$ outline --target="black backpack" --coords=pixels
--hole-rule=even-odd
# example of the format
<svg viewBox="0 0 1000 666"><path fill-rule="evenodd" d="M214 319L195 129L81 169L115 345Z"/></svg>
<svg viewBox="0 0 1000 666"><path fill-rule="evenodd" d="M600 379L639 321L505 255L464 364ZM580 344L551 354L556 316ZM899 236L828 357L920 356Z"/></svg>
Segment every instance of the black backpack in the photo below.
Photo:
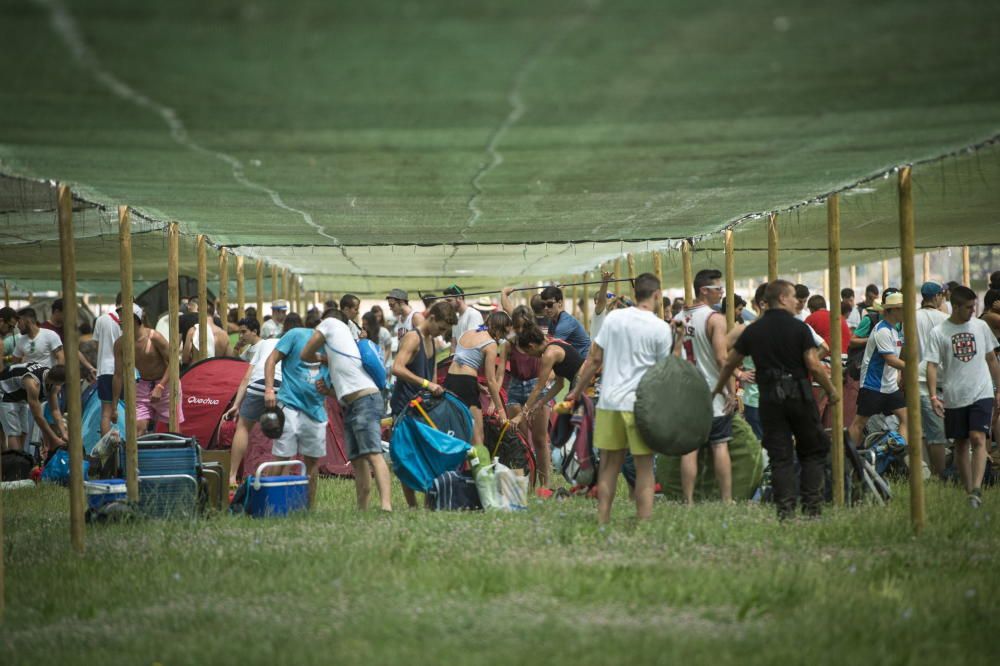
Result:
<svg viewBox="0 0 1000 666"><path fill-rule="evenodd" d="M35 464L33 457L29 454L19 450L9 449L3 451L0 455L0 467L2 467L2 481L16 481L30 479L31 472Z"/></svg>
<svg viewBox="0 0 1000 666"><path fill-rule="evenodd" d="M866 345L849 348L848 357L845 370L848 376L856 380L860 380L860 375L865 353ZM869 336L874 332L875 326L880 322L880 315L877 313L866 313L865 317L871 319L872 323L869 332Z"/></svg>

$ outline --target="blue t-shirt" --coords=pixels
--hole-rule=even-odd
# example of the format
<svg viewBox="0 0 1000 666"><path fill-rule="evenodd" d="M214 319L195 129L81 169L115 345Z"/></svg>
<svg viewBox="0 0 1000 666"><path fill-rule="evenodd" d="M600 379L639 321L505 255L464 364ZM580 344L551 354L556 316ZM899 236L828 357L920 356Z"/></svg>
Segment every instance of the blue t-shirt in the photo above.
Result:
<svg viewBox="0 0 1000 666"><path fill-rule="evenodd" d="M281 403L303 413L316 422L324 423L328 420L325 406L325 396L316 390L315 383L317 379L322 379L329 385L329 373L325 363L307 364L301 360L300 353L314 333L312 328L292 328L281 337L275 349L283 355L282 366L282 382L276 397Z"/></svg>
<svg viewBox="0 0 1000 666"><path fill-rule="evenodd" d="M580 322L571 315L564 311L560 313L554 327L551 327L549 333L552 337L564 340L568 343L584 358L588 356L591 345L591 341L590 337Z"/></svg>

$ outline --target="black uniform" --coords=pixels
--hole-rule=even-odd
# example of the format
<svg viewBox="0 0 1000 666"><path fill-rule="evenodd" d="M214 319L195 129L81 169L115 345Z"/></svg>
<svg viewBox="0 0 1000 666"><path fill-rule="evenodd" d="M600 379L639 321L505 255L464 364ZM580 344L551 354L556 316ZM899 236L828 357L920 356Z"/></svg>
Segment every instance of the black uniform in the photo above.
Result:
<svg viewBox="0 0 1000 666"><path fill-rule="evenodd" d="M821 424L803 355L816 346L809 327L785 310L773 309L766 311L758 321L747 327L735 344L738 353L753 357L760 394L760 418L763 431L762 443L770 458L774 498L780 518L794 515L796 505L794 459L797 452L801 468L800 487L804 511L814 515L820 512L824 492L824 465L830 444Z"/></svg>

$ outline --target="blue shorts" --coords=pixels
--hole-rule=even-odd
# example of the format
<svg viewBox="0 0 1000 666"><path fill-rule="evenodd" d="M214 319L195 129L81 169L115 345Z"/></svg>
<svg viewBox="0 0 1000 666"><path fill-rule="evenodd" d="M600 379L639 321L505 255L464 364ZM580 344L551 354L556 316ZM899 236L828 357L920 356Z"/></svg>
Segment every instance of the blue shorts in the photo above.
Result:
<svg viewBox="0 0 1000 666"><path fill-rule="evenodd" d="M512 377L507 388L507 405L524 405L539 381L535 378L524 380Z"/></svg>
<svg viewBox="0 0 1000 666"><path fill-rule="evenodd" d="M100 402L109 403L114 402L113 393L113 375L109 374L97 376L97 391Z"/></svg>
<svg viewBox="0 0 1000 666"><path fill-rule="evenodd" d="M344 431L346 442L346 451L348 459L352 461L363 456L382 453L381 427L380 423L384 409L381 393L373 393L361 397L344 407Z"/></svg>

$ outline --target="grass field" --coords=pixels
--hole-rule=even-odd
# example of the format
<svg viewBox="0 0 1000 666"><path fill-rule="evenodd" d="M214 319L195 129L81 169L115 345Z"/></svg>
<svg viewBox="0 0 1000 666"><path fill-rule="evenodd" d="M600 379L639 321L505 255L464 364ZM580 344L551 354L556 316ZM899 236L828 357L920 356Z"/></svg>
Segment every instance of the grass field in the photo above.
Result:
<svg viewBox="0 0 1000 666"><path fill-rule="evenodd" d="M637 525L627 502L620 501L611 528L598 529L592 500L535 501L528 512L515 515L402 512L392 515L355 513L351 482L323 480L317 512L283 521L217 517L196 522L166 521L88 529L86 555L74 556L68 544L67 494L61 487L4 493L7 620L0 631L0 663L201 664L389 664L488 663L521 664L686 663L995 664L997 652L1000 529L996 493L988 493L982 510L970 511L958 489L933 483L927 490L929 526L919 539L910 533L905 495L886 508L867 507L827 512L822 520L778 524L769 506L704 504L692 509L658 501L652 522Z"/></svg>

